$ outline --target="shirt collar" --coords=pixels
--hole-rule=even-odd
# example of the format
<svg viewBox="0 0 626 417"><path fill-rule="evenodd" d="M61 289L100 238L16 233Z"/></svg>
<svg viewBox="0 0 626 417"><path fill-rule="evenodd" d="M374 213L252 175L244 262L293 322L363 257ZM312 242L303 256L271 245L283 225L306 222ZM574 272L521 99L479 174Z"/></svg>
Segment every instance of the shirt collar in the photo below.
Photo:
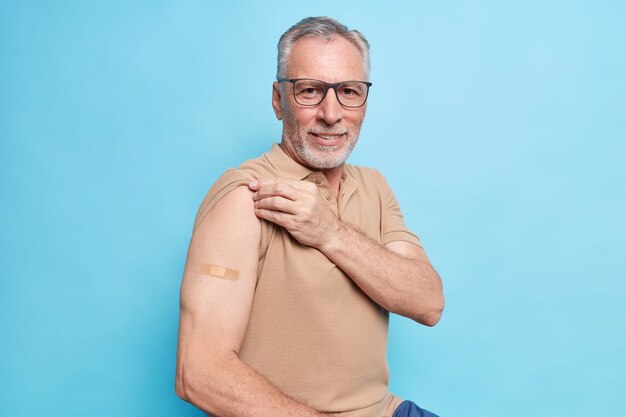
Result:
<svg viewBox="0 0 626 417"><path fill-rule="evenodd" d="M280 172L282 177L302 180L319 171L314 171L300 164L291 157L280 147L278 143L273 143L271 149L264 154L272 166L273 166ZM350 195L356 187L356 182L350 173L348 168L348 164L345 164L342 175L342 182L346 183L346 179L350 184Z"/></svg>
<svg viewBox="0 0 626 417"><path fill-rule="evenodd" d="M315 171L313 171L301 165L287 154L283 150L277 143L274 143L269 151L265 154L269 162L280 172L282 177L302 180Z"/></svg>

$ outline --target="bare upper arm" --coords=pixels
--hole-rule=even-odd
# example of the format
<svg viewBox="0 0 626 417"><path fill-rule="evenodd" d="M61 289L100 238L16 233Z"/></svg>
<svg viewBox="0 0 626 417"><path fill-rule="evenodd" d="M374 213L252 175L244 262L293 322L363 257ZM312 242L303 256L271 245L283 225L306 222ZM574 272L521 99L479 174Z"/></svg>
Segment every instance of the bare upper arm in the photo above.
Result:
<svg viewBox="0 0 626 417"><path fill-rule="evenodd" d="M179 360L199 352L211 353L218 357L220 353L238 352L246 330L252 303L257 274L260 233L260 222L253 210L252 192L246 187L242 186L235 189L219 200L195 231L190 244L180 295L181 306L179 336ZM216 265L238 271L238 277L235 281L206 274L206 265Z"/></svg>

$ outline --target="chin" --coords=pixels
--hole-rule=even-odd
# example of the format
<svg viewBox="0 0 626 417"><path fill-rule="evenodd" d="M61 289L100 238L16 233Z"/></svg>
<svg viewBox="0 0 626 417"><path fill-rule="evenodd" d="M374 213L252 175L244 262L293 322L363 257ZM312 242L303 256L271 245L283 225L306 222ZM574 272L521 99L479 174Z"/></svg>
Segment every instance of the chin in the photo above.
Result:
<svg viewBox="0 0 626 417"><path fill-rule="evenodd" d="M326 146L318 143L310 137L305 129L301 129L291 140L285 141L293 156L301 163L309 168L318 170L338 168L345 163L357 143L358 137L358 132L351 132L345 137L343 141L331 146Z"/></svg>
<svg viewBox="0 0 626 417"><path fill-rule="evenodd" d="M308 146L301 150L300 157L311 167L317 169L331 169L340 167L346 162L351 152L353 147L348 147L344 146L321 147L319 146Z"/></svg>

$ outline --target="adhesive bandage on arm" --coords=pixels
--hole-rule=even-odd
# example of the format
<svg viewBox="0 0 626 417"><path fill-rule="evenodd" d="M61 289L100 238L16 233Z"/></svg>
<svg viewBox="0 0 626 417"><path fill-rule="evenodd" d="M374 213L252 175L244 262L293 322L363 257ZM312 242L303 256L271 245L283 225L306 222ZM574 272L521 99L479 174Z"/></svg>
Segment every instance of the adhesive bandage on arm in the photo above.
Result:
<svg viewBox="0 0 626 417"><path fill-rule="evenodd" d="M235 281L239 278L239 271L235 269L232 269L217 265L204 263L199 265L196 272L199 274L204 275Z"/></svg>

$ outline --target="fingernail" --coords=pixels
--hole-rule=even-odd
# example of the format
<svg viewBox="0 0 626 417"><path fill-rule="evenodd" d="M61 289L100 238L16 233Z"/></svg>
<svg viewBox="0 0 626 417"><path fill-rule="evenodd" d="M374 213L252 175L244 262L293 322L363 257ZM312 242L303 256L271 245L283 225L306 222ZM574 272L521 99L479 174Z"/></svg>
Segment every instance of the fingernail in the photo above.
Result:
<svg viewBox="0 0 626 417"><path fill-rule="evenodd" d="M252 180L254 181L250 182L249 187L255 187L257 186L257 182L256 180Z"/></svg>

